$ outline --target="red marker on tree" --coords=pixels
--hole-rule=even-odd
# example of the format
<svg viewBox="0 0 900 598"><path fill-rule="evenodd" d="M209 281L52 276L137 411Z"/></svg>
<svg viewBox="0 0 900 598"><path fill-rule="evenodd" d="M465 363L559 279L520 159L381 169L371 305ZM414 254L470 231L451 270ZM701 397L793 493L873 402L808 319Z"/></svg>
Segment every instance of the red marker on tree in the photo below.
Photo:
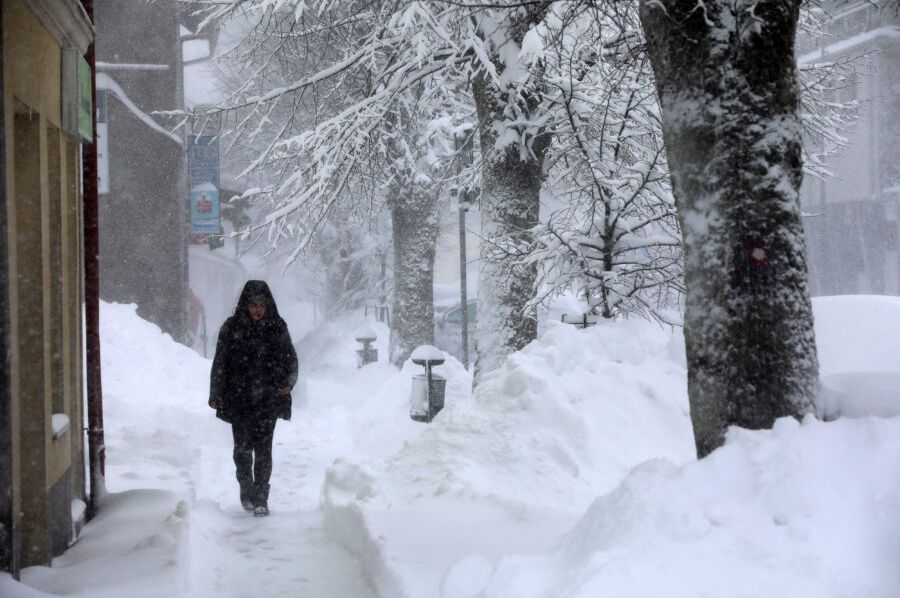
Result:
<svg viewBox="0 0 900 598"><path fill-rule="evenodd" d="M761 242L755 242L750 244L747 255L750 262L755 265L764 265L770 260L770 248L765 244Z"/></svg>

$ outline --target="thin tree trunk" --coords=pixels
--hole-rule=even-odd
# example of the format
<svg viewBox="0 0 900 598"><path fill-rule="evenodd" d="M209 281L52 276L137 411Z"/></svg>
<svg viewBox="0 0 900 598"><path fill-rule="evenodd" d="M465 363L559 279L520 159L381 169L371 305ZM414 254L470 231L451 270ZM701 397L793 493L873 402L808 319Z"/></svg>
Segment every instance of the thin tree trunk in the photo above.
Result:
<svg viewBox="0 0 900 598"><path fill-rule="evenodd" d="M391 186L390 210L392 219L394 258L394 284L393 311L391 320L390 357L391 363L401 366L417 346L434 343L434 314L433 291L435 250L439 231L437 214L436 194L431 187L411 180L407 180Z"/></svg>
<svg viewBox="0 0 900 598"><path fill-rule="evenodd" d="M799 203L801 172L801 130L797 114L798 90L794 53L794 38L801 0L758 0L751 3L740 0L641 0L641 20L654 70L663 117L663 130L685 247L685 280L687 287L685 319L690 407L698 455L704 456L722 444L727 427L769 428L777 417L800 416L810 410L817 387L817 365Z"/></svg>

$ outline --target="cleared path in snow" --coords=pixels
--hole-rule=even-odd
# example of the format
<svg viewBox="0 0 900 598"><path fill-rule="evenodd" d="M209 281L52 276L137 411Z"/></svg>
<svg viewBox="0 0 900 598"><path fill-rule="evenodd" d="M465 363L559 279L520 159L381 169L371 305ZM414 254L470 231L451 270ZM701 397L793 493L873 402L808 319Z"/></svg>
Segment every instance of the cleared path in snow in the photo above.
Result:
<svg viewBox="0 0 900 598"><path fill-rule="evenodd" d="M140 596L187 596L191 598L222 598L298 596L317 598L372 597L357 559L327 535L318 499L326 470L335 459L350 454L359 428L351 425L358 417L359 399L377 389L395 372L391 367L356 370L354 337L350 331L325 332L302 340L301 371L312 372L302 376L294 398L293 420L276 424L270 518L254 518L240 507L232 457L231 427L217 419L207 405L210 362L135 315L135 306L102 304L104 410L107 456L107 488L112 492L151 488L169 491L186 504L187 534L180 536L178 522L153 530L142 542L160 546L153 553L170 559L162 563L142 555L146 547L138 546L116 558L135 567ZM378 430L377 435L390 436L393 430ZM291 330L300 336L302 325ZM131 590L116 595L135 595ZM298 314L291 322L303 320Z"/></svg>
<svg viewBox="0 0 900 598"><path fill-rule="evenodd" d="M190 596L194 598L225 598L299 596L338 598L364 598L375 595L364 579L359 561L327 535L319 505L319 492L326 467L343 453L349 439L343 437L343 407L323 405L315 411L298 404L291 422L278 421L275 434L274 465L269 504L272 515L266 518L255 518L240 507L229 443L203 447L196 487L198 491L191 515L191 539ZM324 389L323 385L311 379L307 384L313 394ZM337 385L327 384L328 393L342 390Z"/></svg>

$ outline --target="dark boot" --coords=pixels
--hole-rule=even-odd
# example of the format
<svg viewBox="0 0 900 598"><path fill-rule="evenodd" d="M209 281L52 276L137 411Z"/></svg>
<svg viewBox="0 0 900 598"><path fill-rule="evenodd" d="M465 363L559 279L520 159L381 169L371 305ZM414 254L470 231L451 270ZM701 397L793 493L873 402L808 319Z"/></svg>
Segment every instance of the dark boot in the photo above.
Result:
<svg viewBox="0 0 900 598"><path fill-rule="evenodd" d="M267 483L254 483L254 489L251 495L251 501L254 506L267 506L270 485Z"/></svg>
<svg viewBox="0 0 900 598"><path fill-rule="evenodd" d="M250 488L245 488L242 484L240 492L240 498L241 506L247 511L252 511L254 507L253 503L252 494Z"/></svg>

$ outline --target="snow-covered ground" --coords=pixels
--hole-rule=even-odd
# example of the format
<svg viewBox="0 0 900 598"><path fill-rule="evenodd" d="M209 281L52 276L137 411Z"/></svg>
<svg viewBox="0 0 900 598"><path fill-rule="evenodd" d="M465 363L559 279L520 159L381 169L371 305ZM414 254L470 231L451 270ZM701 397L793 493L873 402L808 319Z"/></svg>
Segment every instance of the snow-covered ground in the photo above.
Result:
<svg viewBox="0 0 900 598"><path fill-rule="evenodd" d="M230 426L216 419L207 402L210 361L171 340L155 326L136 317L134 306L104 304L101 311L108 497L98 518L86 526L78 542L50 568L36 566L23 571L22 580L29 588L0 577L0 595L84 594L94 597L121 598L187 596L196 597L321 596L355 598L373 596L358 561L325 530L318 500L325 467L353 448L352 428L345 423L357 403L396 372L385 366L371 366L357 372L351 356L338 366L341 376L325 371L324 378L309 378L296 394L293 421L277 423L269 519L252 518L240 507L232 460ZM342 347L352 351L356 344L351 337L346 348L331 343L331 352L340 356Z"/></svg>
<svg viewBox="0 0 900 598"><path fill-rule="evenodd" d="M896 598L900 591L900 322L900 298L836 297L814 301L824 391L820 411L836 422L780 420L771 431L731 430L726 445L702 461L694 460L687 396L681 333L637 320L583 330L549 321L540 339L512 358L471 397L469 374L453 359L435 370L448 378L447 407L429 426L408 419L410 378L422 369L409 363L401 371L380 363L356 369L354 332L367 323L351 318L314 331L298 343L305 385L295 396L294 419L277 427L271 517L257 520L241 511L234 482L229 430L206 406L209 361L172 342L127 306L103 305L104 371L109 497L76 545L51 566L26 569L22 585L0 576L0 595L83 594L93 596L270 596L455 598L772 596ZM386 353L386 328L375 325L382 359Z"/></svg>
<svg viewBox="0 0 900 598"><path fill-rule="evenodd" d="M815 329L819 351L820 373L823 388L819 408L824 417L878 415L887 417L900 416L900 399L897 394L900 387L900 297L884 296L836 296L817 298L814 303L816 321Z"/></svg>

